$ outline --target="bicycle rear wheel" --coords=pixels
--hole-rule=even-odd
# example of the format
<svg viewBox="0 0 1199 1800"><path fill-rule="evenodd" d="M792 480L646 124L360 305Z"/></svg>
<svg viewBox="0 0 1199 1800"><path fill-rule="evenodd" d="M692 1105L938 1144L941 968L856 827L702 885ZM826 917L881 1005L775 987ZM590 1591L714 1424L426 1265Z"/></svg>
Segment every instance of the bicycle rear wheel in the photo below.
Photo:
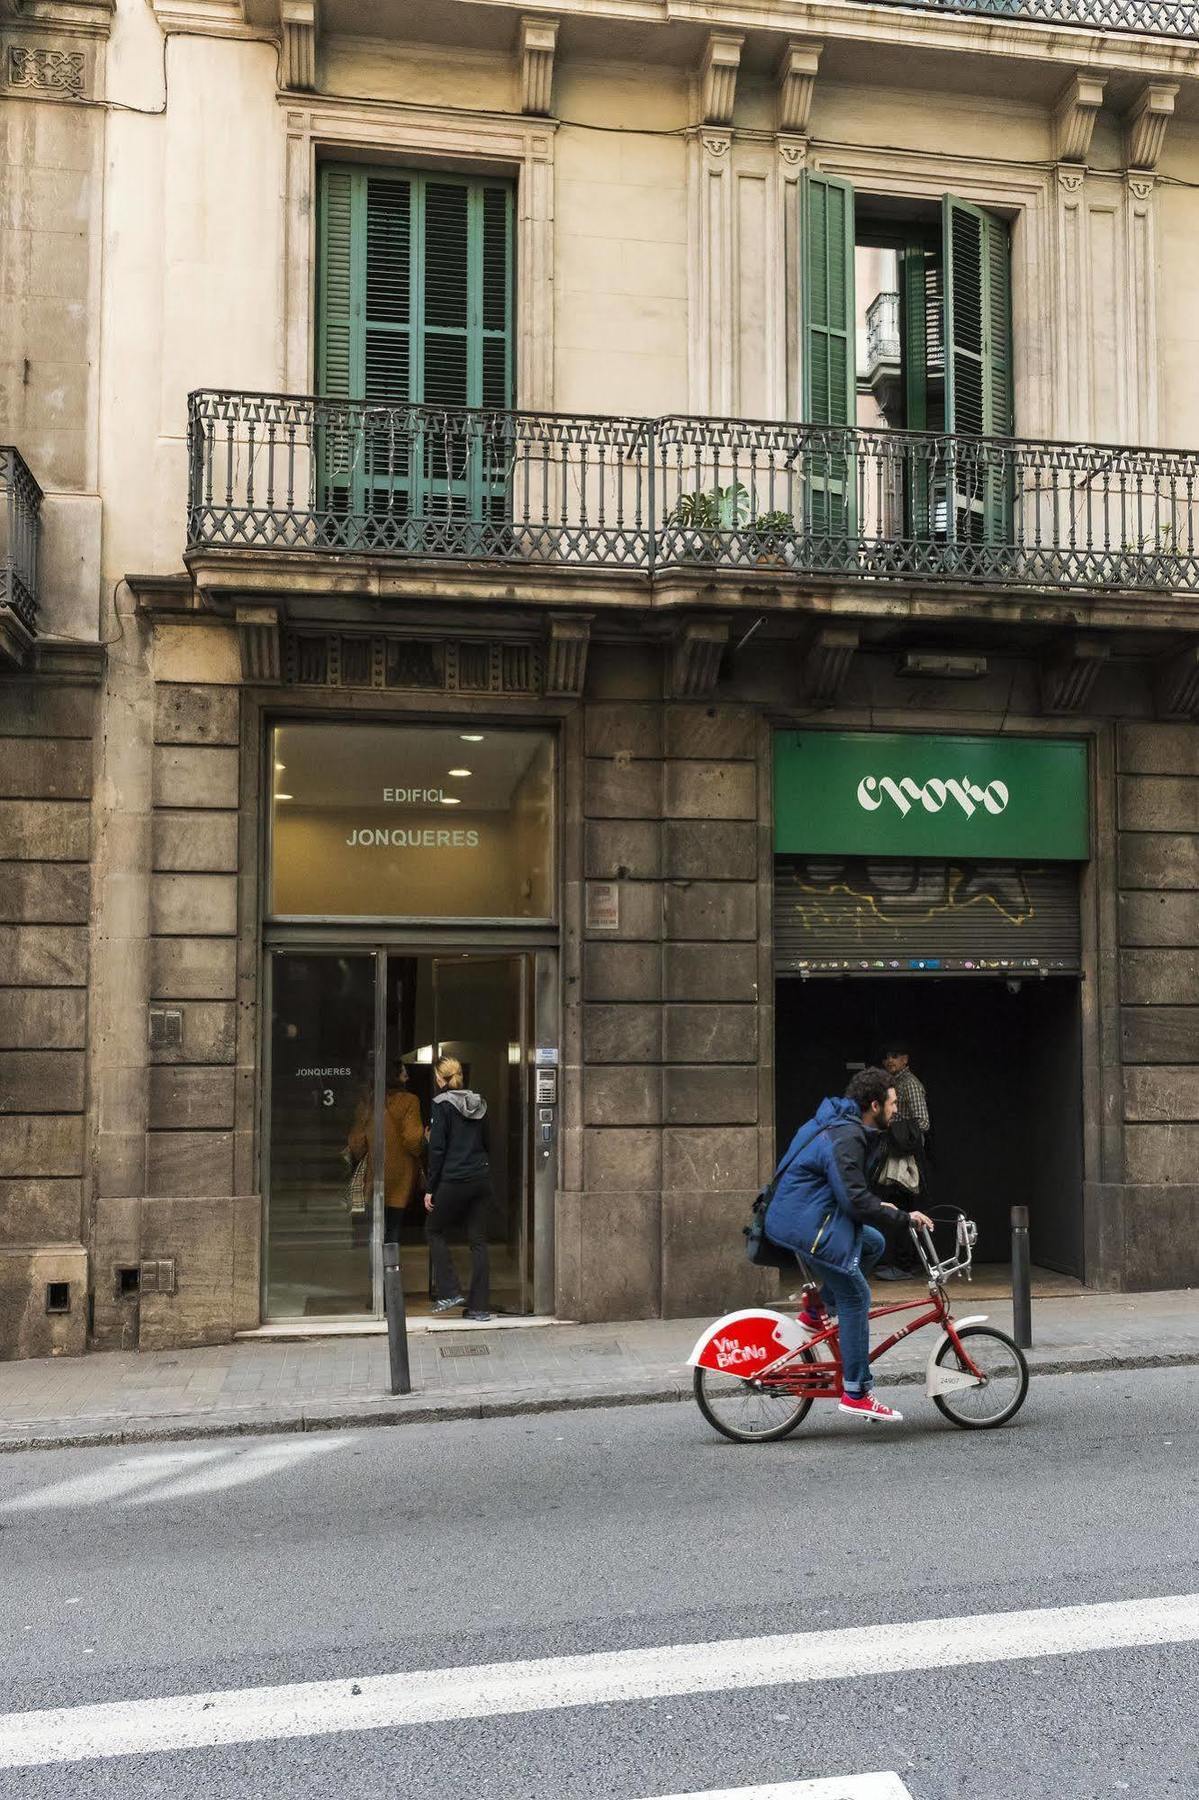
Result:
<svg viewBox="0 0 1199 1800"><path fill-rule="evenodd" d="M1011 1338L994 1328L979 1325L963 1327L958 1334L972 1361L985 1378L983 1384L933 1396L934 1403L944 1416L962 1429L994 1428L1008 1422L1021 1407L1027 1394L1029 1379L1027 1363L1021 1351ZM937 1366L967 1372L951 1340L947 1339L935 1357Z"/></svg>
<svg viewBox="0 0 1199 1800"><path fill-rule="evenodd" d="M695 1398L705 1419L719 1433L734 1442L753 1443L778 1441L796 1429L810 1410L813 1398L796 1396L754 1381L696 1366L693 1384ZM802 1351L802 1361L811 1362L815 1359L809 1350Z"/></svg>

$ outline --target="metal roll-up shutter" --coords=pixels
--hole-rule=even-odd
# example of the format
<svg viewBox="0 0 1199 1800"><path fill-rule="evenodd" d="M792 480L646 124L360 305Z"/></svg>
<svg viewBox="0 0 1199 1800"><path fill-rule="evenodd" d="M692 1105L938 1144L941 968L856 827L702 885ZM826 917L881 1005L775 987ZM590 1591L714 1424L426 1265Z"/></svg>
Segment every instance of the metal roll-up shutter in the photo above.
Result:
<svg viewBox="0 0 1199 1800"><path fill-rule="evenodd" d="M774 903L775 968L778 975L898 974L932 972L987 974L1014 972L1078 973L1082 969L1078 865L1073 863L1023 864L992 862L956 863L922 860L776 857Z"/></svg>

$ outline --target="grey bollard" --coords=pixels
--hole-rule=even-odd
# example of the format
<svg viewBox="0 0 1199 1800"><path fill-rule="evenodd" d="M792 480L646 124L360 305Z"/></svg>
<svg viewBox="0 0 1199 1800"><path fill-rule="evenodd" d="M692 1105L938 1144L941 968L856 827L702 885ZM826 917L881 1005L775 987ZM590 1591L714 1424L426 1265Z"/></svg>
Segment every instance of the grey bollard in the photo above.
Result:
<svg viewBox="0 0 1199 1800"><path fill-rule="evenodd" d="M1011 1210L1013 1334L1017 1345L1023 1349L1032 1348L1030 1247L1029 1242L1029 1215L1027 1206L1013 1206Z"/></svg>
<svg viewBox="0 0 1199 1800"><path fill-rule="evenodd" d="M399 1245L386 1242L383 1247L384 1267L383 1278L385 1310L387 1322L390 1370L390 1392L394 1395L412 1392L404 1298L399 1259Z"/></svg>

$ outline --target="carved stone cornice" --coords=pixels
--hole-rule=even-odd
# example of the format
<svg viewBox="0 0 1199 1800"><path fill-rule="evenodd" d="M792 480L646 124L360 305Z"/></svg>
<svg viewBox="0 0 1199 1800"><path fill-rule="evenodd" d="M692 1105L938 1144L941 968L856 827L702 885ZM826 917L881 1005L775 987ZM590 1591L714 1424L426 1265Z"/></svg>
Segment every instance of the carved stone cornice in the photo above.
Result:
<svg viewBox="0 0 1199 1800"><path fill-rule="evenodd" d="M544 692L547 697L581 698L584 692L590 635L590 622L586 619L552 619L549 626L545 661Z"/></svg>
<svg viewBox="0 0 1199 1800"><path fill-rule="evenodd" d="M824 626L817 631L804 654L803 665L804 688L810 704L819 707L832 707L837 703L859 645L860 632L854 626Z"/></svg>
<svg viewBox="0 0 1199 1800"><path fill-rule="evenodd" d="M559 24L558 19L526 17L520 19L518 51L520 67L520 111L526 115L547 116L552 113L552 83Z"/></svg>
<svg viewBox="0 0 1199 1800"><path fill-rule="evenodd" d="M311 92L316 90L316 54L319 25L317 0L280 0L281 50L280 66L282 86L288 91Z"/></svg>
<svg viewBox="0 0 1199 1800"><path fill-rule="evenodd" d="M1124 140L1126 165L1131 170L1154 170L1157 166L1167 126L1174 112L1179 86L1176 82L1150 81L1145 84L1124 119Z"/></svg>
<svg viewBox="0 0 1199 1800"><path fill-rule="evenodd" d="M109 37L116 0L0 0L0 24L9 23L33 30L63 34L105 38Z"/></svg>
<svg viewBox="0 0 1199 1800"><path fill-rule="evenodd" d="M728 621L716 619L697 619L686 622L676 634L670 655L668 669L669 697L678 699L706 697L715 689L723 656L729 640Z"/></svg>
<svg viewBox="0 0 1199 1800"><path fill-rule="evenodd" d="M777 115L777 128L780 133L785 132L807 136L817 76L823 45L792 39L786 46L778 66L777 77L778 102Z"/></svg>
<svg viewBox="0 0 1199 1800"><path fill-rule="evenodd" d="M1157 716L1164 720L1199 720L1199 642L1193 642L1182 650L1162 659L1157 668L1154 683L1154 699Z"/></svg>
<svg viewBox="0 0 1199 1800"><path fill-rule="evenodd" d="M1095 123L1102 105L1107 76L1079 70L1068 82L1059 97L1052 115L1052 152L1055 161L1063 163L1086 163Z"/></svg>
<svg viewBox="0 0 1199 1800"><path fill-rule="evenodd" d="M1086 710L1098 673L1110 657L1110 644L1102 638L1080 634L1065 641L1043 659L1040 666L1041 711L1053 714L1079 714Z"/></svg>
<svg viewBox="0 0 1199 1800"><path fill-rule="evenodd" d="M744 36L740 33L713 32L709 33L700 67L700 123L732 126L737 80Z"/></svg>
<svg viewBox="0 0 1199 1800"><path fill-rule="evenodd" d="M270 605L236 606L235 611L243 678L249 684L280 683L283 675L282 638L278 609Z"/></svg>

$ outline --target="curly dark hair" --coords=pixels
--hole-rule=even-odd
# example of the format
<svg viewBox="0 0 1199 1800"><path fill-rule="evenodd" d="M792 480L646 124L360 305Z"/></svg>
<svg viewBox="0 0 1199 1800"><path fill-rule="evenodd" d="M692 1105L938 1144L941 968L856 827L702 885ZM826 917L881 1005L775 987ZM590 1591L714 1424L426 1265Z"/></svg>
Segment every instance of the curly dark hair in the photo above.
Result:
<svg viewBox="0 0 1199 1800"><path fill-rule="evenodd" d="M856 1104L865 1112L874 1103L884 1104L887 1096L894 1086L894 1078L881 1068L868 1067L860 1070L852 1077L845 1090L845 1097Z"/></svg>

